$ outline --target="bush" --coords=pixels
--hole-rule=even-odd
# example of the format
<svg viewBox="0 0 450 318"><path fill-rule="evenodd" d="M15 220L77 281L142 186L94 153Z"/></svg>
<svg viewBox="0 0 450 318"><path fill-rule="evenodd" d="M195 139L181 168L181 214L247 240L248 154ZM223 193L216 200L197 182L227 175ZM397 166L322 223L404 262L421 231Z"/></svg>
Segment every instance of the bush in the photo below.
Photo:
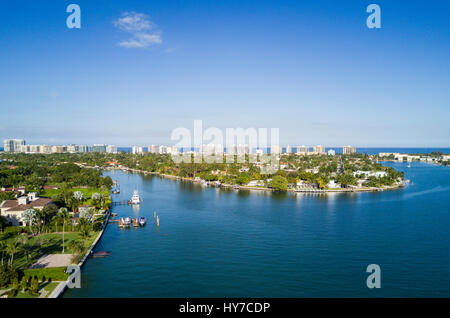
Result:
<svg viewBox="0 0 450 318"><path fill-rule="evenodd" d="M23 228L19 226L8 226L4 229L3 233L4 235L13 236L17 235L22 233Z"/></svg>
<svg viewBox="0 0 450 318"><path fill-rule="evenodd" d="M100 231L102 228L102 222L95 222L93 226L93 230L96 231Z"/></svg>
<svg viewBox="0 0 450 318"><path fill-rule="evenodd" d="M18 279L18 273L14 267L0 266L0 287L5 287L9 285L10 284L12 284L15 279Z"/></svg>
<svg viewBox="0 0 450 318"><path fill-rule="evenodd" d="M65 281L69 276L69 274L65 272L66 268L67 267L56 267L54 268L47 268L29 269L25 269L24 272L25 278L26 276L29 280L30 277L34 277L36 276L41 282L45 278L54 280L59 281Z"/></svg>

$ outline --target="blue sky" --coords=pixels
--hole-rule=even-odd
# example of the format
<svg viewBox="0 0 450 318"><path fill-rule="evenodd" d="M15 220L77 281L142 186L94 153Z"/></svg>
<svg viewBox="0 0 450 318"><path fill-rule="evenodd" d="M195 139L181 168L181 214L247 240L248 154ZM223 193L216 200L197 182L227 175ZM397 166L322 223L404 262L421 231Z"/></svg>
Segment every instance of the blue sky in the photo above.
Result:
<svg viewBox="0 0 450 318"><path fill-rule="evenodd" d="M135 144L170 143L170 132L177 127L193 128L194 119L202 119L205 127L280 127L281 145L292 144L339 146L346 144L361 146L403 146L450 147L450 30L449 25L450 5L448 1L194 1L18 1L0 4L0 139L12 137L25 138L29 144L108 143L124 146ZM81 6L82 29L68 29L66 8L71 2ZM381 6L381 29L368 29L366 8L371 2Z"/></svg>

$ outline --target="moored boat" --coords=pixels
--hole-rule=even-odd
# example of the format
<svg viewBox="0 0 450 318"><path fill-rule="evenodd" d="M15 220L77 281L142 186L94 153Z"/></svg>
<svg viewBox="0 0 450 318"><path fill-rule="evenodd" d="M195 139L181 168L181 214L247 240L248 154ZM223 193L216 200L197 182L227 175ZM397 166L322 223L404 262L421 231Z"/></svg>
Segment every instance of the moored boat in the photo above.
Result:
<svg viewBox="0 0 450 318"><path fill-rule="evenodd" d="M137 190L135 190L131 198L130 203L133 204L140 204L141 200L139 194Z"/></svg>
<svg viewBox="0 0 450 318"><path fill-rule="evenodd" d="M111 252L109 251L101 251L95 252L95 253L91 251L91 257L96 258L102 257L106 257L111 255Z"/></svg>
<svg viewBox="0 0 450 318"><path fill-rule="evenodd" d="M139 225L142 226L146 225L146 219L144 217L140 217L139 220Z"/></svg>
<svg viewBox="0 0 450 318"><path fill-rule="evenodd" d="M131 219L129 217L126 217L121 219L122 220L122 224L125 226L129 226L131 222Z"/></svg>

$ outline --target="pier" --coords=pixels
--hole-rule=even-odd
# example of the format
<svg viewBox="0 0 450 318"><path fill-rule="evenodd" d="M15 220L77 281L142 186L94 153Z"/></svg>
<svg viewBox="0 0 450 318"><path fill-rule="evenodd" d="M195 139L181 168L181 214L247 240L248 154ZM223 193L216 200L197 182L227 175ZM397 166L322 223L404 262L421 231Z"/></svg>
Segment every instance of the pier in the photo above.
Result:
<svg viewBox="0 0 450 318"><path fill-rule="evenodd" d="M112 200L111 205L114 206L129 205L130 203L130 201L126 200L123 200L119 201L113 201Z"/></svg>

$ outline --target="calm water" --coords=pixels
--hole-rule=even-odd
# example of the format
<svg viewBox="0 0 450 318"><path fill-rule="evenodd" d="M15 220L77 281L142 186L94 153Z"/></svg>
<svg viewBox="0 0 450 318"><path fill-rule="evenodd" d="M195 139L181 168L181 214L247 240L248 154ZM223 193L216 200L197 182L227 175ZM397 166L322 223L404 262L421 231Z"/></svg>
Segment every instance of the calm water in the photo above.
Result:
<svg viewBox="0 0 450 318"><path fill-rule="evenodd" d="M122 193L113 200L128 200L134 188L138 188L144 200L139 210L125 206L112 209L121 216L145 216L150 221L145 228L122 230L113 224L109 225L96 250L112 250L112 256L102 259L90 259L82 270L82 289L66 291L65 297L300 297L433 296L450 296L450 168L422 163L412 163L410 169L404 163L390 163L395 168L404 171L411 184L406 189L377 193L314 195L296 194L276 195L259 192L228 191L148 176L118 172L106 173L119 181ZM370 290L366 287L366 266L372 263L381 265L382 289ZM160 230L156 228L153 216L155 209L160 217Z"/></svg>

